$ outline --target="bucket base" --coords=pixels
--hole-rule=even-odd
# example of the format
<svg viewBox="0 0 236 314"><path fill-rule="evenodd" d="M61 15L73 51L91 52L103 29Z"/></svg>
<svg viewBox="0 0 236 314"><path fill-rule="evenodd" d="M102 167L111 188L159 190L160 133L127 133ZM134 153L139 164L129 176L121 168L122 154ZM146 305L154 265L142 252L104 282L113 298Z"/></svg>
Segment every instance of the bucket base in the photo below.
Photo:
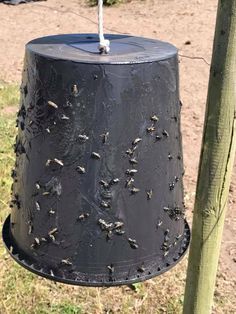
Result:
<svg viewBox="0 0 236 314"><path fill-rule="evenodd" d="M123 280L116 280L109 275L107 279L100 280L96 280L89 278L89 274L81 274L81 276L76 272L75 278L66 278L66 276L61 276L61 271L59 275L51 269L45 267L41 264L36 262L30 258L19 249L11 235L10 228L10 214L5 221L3 227L2 233L3 241L9 253L15 261L25 268L34 273L38 275L54 281L73 285L101 287L102 286L115 286L126 285L147 280L159 275L167 271L178 263L182 259L186 252L190 241L190 229L188 224L185 220L185 227L182 239L181 244L176 251L166 262L161 265L154 262L153 263L150 268L146 268L141 272L133 276L128 277ZM86 278L85 280L81 280L81 277Z"/></svg>

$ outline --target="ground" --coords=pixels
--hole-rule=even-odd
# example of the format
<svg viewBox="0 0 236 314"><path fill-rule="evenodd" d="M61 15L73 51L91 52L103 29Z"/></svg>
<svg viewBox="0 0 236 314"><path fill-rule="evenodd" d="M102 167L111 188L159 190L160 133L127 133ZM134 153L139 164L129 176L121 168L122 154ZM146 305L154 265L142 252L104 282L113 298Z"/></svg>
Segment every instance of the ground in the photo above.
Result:
<svg viewBox="0 0 236 314"><path fill-rule="evenodd" d="M188 209L188 216L190 221L194 201L196 181L208 80L217 4L217 0L159 0L139 0L104 9L106 32L113 33L125 33L149 37L171 42L178 47L180 56L180 91L183 104L182 117L182 124L185 170L185 198ZM1 245L0 250L0 314L19 313L151 313L181 313L187 259L185 258L176 268L164 275L133 288L135 292L127 287L109 289L68 287L60 284L56 284L37 277L19 268L8 256ZM20 83L24 52L24 45L30 40L37 37L51 34L70 33L97 32L96 17L96 8L88 6L86 2L77 0L66 1L60 0L49 0L45 2L40 2L17 6L0 5L0 80L5 83L0 84L0 158L2 163L0 167L1 185L0 205L1 209L0 217L2 222L8 211L9 191L10 183L9 174L13 159L11 149L14 139L14 116L18 99L17 87ZM236 243L235 239L236 217L233 213L236 209L235 199L236 181L235 167L230 190L229 205L224 232L216 288L213 313L236 313L235 277L236 269Z"/></svg>

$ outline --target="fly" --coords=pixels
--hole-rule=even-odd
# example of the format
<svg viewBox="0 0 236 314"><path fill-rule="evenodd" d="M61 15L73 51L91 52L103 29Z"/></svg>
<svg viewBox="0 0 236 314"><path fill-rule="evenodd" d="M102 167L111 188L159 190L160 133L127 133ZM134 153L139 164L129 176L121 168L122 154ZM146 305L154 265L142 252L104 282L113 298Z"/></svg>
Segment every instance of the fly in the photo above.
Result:
<svg viewBox="0 0 236 314"><path fill-rule="evenodd" d="M138 162L136 159L136 158L132 158L129 160L130 164L134 165L139 163Z"/></svg>
<svg viewBox="0 0 236 314"><path fill-rule="evenodd" d="M168 250L168 242L164 241L162 245L161 249L164 251Z"/></svg>
<svg viewBox="0 0 236 314"><path fill-rule="evenodd" d="M159 120L159 119L157 115L154 115L150 117L150 120L154 122L160 121Z"/></svg>
<svg viewBox="0 0 236 314"><path fill-rule="evenodd" d="M150 200L151 199L153 194L153 190L151 188L148 192L147 190L147 199Z"/></svg>
<svg viewBox="0 0 236 314"><path fill-rule="evenodd" d="M135 151L129 148L126 152L127 155L132 156L134 152Z"/></svg>
<svg viewBox="0 0 236 314"><path fill-rule="evenodd" d="M134 180L133 178L129 178L126 182L126 187L129 187L133 184Z"/></svg>
<svg viewBox="0 0 236 314"><path fill-rule="evenodd" d="M170 231L169 229L166 229L164 233L164 235L168 235Z"/></svg>
<svg viewBox="0 0 236 314"><path fill-rule="evenodd" d="M110 240L111 239L113 234L112 231L113 230L108 230L106 238L108 239L106 240Z"/></svg>
<svg viewBox="0 0 236 314"><path fill-rule="evenodd" d="M98 222L102 230L108 230L113 228L113 223L108 223L104 221L106 220L100 219L99 218Z"/></svg>
<svg viewBox="0 0 236 314"><path fill-rule="evenodd" d="M179 177L175 176L174 179L176 183L179 181Z"/></svg>
<svg viewBox="0 0 236 314"><path fill-rule="evenodd" d="M139 267L138 267L137 271L140 272L144 272L145 270L144 266L143 265Z"/></svg>
<svg viewBox="0 0 236 314"><path fill-rule="evenodd" d="M69 258L65 259L62 259L61 262L62 264L70 266L72 265L72 263L69 259Z"/></svg>
<svg viewBox="0 0 236 314"><path fill-rule="evenodd" d="M102 141L104 144L108 141L109 133L110 132L105 132L107 133L101 134L102 140Z"/></svg>
<svg viewBox="0 0 236 314"><path fill-rule="evenodd" d="M126 172L127 175L131 175L132 176L138 172L138 170L136 169L127 169Z"/></svg>
<svg viewBox="0 0 236 314"><path fill-rule="evenodd" d="M79 214L78 220L83 221L84 220L90 216L89 213L84 213L80 215Z"/></svg>
<svg viewBox="0 0 236 314"><path fill-rule="evenodd" d="M37 238L34 238L34 243L31 244L31 248L35 248L36 246L40 246L40 242L39 238L35 237Z"/></svg>
<svg viewBox="0 0 236 314"><path fill-rule="evenodd" d="M131 248L136 249L138 248L138 245L136 240L134 239L128 238L128 242L129 242Z"/></svg>
<svg viewBox="0 0 236 314"><path fill-rule="evenodd" d="M35 202L36 210L40 211L41 207L40 209L40 204L37 202Z"/></svg>
<svg viewBox="0 0 236 314"><path fill-rule="evenodd" d="M113 264L109 265L107 267L109 271L110 274L113 274L114 272L114 268Z"/></svg>
<svg viewBox="0 0 236 314"><path fill-rule="evenodd" d="M68 101L67 100L66 104L63 105L64 108L72 107L72 104Z"/></svg>
<svg viewBox="0 0 236 314"><path fill-rule="evenodd" d="M48 166L53 162L54 162L63 167L64 165L64 163L60 160L56 158L52 159L54 160L49 159L47 160L46 165L47 166Z"/></svg>
<svg viewBox="0 0 236 314"><path fill-rule="evenodd" d="M78 88L76 84L75 83L72 87L72 93L75 97L76 96L78 95Z"/></svg>
<svg viewBox="0 0 236 314"><path fill-rule="evenodd" d="M122 235L126 232L123 230L119 229L115 229L114 232L118 235Z"/></svg>
<svg viewBox="0 0 236 314"><path fill-rule="evenodd" d="M32 222L29 222L29 227L28 232L29 236L31 233L32 235L33 227L31 223Z"/></svg>
<svg viewBox="0 0 236 314"><path fill-rule="evenodd" d="M11 176L13 178L15 178L17 175L17 173L15 169L12 169Z"/></svg>
<svg viewBox="0 0 236 314"><path fill-rule="evenodd" d="M137 138L132 142L132 146L133 144L134 146L138 144L138 143L142 141L142 139L141 138Z"/></svg>
<svg viewBox="0 0 236 314"><path fill-rule="evenodd" d="M48 105L56 109L58 109L58 105L51 101L48 101Z"/></svg>
<svg viewBox="0 0 236 314"><path fill-rule="evenodd" d="M55 242L55 240L56 240L54 235L52 234L49 235L49 236L52 241Z"/></svg>
<svg viewBox="0 0 236 314"><path fill-rule="evenodd" d="M64 163L60 160L56 158L54 158L54 162L60 165L60 166L64 166Z"/></svg>
<svg viewBox="0 0 236 314"><path fill-rule="evenodd" d="M151 126L146 129L148 133L153 133L155 130L156 129L154 125Z"/></svg>
<svg viewBox="0 0 236 314"><path fill-rule="evenodd" d="M168 157L168 159L171 160L173 159L173 157L169 152Z"/></svg>
<svg viewBox="0 0 236 314"><path fill-rule="evenodd" d="M100 180L100 182L99 182L104 188L108 188L109 186L109 184L104 180Z"/></svg>
<svg viewBox="0 0 236 314"><path fill-rule="evenodd" d="M178 118L175 116L171 117L171 119L172 119L176 122L178 122Z"/></svg>
<svg viewBox="0 0 236 314"><path fill-rule="evenodd" d="M85 168L81 166L77 166L76 169L79 173L83 174L87 173L86 172Z"/></svg>
<svg viewBox="0 0 236 314"><path fill-rule="evenodd" d="M55 228L50 231L48 233L49 236L55 234L58 230L58 228Z"/></svg>
<svg viewBox="0 0 236 314"><path fill-rule="evenodd" d="M182 235L180 234L176 236L176 240L179 240L180 239Z"/></svg>
<svg viewBox="0 0 236 314"><path fill-rule="evenodd" d="M120 228L124 226L124 223L120 221L118 221L114 223L114 229Z"/></svg>
<svg viewBox="0 0 236 314"><path fill-rule="evenodd" d="M93 152L92 151L91 157L95 159L101 159L101 157L99 153Z"/></svg>
<svg viewBox="0 0 236 314"><path fill-rule="evenodd" d="M61 117L61 120L69 120L69 117L63 114Z"/></svg>
<svg viewBox="0 0 236 314"><path fill-rule="evenodd" d="M131 194L135 194L139 192L141 190L139 189L134 187L130 189Z"/></svg>
<svg viewBox="0 0 236 314"><path fill-rule="evenodd" d="M102 208L103 207L106 208L110 208L111 206L111 204L110 203L103 200L102 200L100 204Z"/></svg>
<svg viewBox="0 0 236 314"><path fill-rule="evenodd" d="M163 136L168 137L169 137L169 133L165 130L162 131Z"/></svg>
<svg viewBox="0 0 236 314"><path fill-rule="evenodd" d="M34 238L35 244L40 245L40 241L39 238L35 237L37 238Z"/></svg>
<svg viewBox="0 0 236 314"><path fill-rule="evenodd" d="M84 134L81 134L78 136L79 140L84 141L86 141L90 138L88 136Z"/></svg>
<svg viewBox="0 0 236 314"><path fill-rule="evenodd" d="M112 178L111 184L115 184L119 183L120 179L119 181L119 178L114 178L113 180Z"/></svg>

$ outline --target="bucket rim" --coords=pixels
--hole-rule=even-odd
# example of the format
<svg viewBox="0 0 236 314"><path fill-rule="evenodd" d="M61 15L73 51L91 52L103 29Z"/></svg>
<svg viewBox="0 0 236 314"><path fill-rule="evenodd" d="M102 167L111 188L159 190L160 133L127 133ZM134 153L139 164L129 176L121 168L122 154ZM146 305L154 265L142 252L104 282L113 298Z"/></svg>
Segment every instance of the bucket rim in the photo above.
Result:
<svg viewBox="0 0 236 314"><path fill-rule="evenodd" d="M125 279L114 281L87 281L75 280L57 276L43 268L39 263L33 262L20 250L13 239L11 235L10 228L10 220L11 214L9 214L5 221L3 225L2 232L2 236L3 242L7 251L14 260L20 265L26 269L40 276L53 281L71 285L81 286L100 287L110 287L133 284L147 280L160 275L164 273L172 268L178 263L182 260L186 253L190 242L190 228L185 218L184 221L184 228L183 237L181 243L182 243L179 251L177 251L173 254L172 263L168 263L163 267L157 267L156 271L149 274L141 275L143 274L138 275L134 278L130 279Z"/></svg>

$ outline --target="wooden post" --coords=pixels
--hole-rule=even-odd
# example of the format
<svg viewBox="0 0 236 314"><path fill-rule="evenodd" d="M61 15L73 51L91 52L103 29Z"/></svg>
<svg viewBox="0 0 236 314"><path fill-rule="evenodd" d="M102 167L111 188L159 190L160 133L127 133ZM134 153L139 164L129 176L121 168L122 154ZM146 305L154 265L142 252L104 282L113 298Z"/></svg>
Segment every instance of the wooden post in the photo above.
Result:
<svg viewBox="0 0 236 314"><path fill-rule="evenodd" d="M227 203L230 180L234 159L236 142L235 125L236 85L236 0L219 0L214 43L212 61L211 67L203 138L198 177L196 196L193 221L192 238L190 249L183 312L185 314L207 314L211 313L220 248Z"/></svg>

